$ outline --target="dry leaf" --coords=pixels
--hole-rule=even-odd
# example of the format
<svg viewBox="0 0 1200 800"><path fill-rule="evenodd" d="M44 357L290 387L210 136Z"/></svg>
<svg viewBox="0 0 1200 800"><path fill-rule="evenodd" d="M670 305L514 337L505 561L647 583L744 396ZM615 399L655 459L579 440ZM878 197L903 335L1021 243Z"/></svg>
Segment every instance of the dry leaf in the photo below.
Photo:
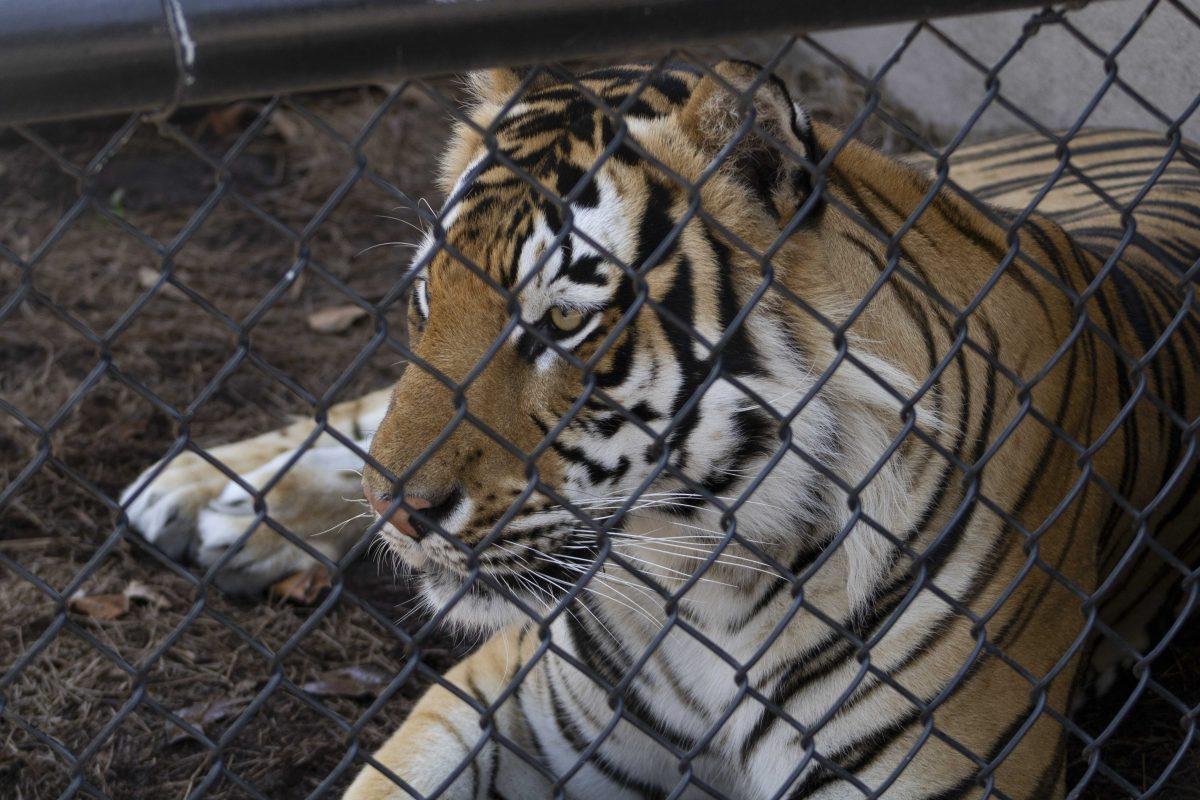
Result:
<svg viewBox="0 0 1200 800"><path fill-rule="evenodd" d="M129 598L124 594L109 594L85 595L77 593L69 601L70 610L96 620L107 621L116 620L128 612L130 607Z"/></svg>
<svg viewBox="0 0 1200 800"><path fill-rule="evenodd" d="M316 565L304 571L296 573L272 585L269 590L271 596L304 605L314 604L325 590L329 589L332 585L329 573L322 565Z"/></svg>
<svg viewBox="0 0 1200 800"><path fill-rule="evenodd" d="M252 105L246 102L237 102L221 107L210 110L205 116L204 121L215 135L223 138L231 136L240 132L242 128L242 120L254 109Z"/></svg>
<svg viewBox="0 0 1200 800"><path fill-rule="evenodd" d="M271 116L270 124L286 144L292 144L304 138L303 126L297 118L288 112L278 109Z"/></svg>
<svg viewBox="0 0 1200 800"><path fill-rule="evenodd" d="M172 603L161 593L140 581L132 580L123 591L124 596L130 600L135 600L147 603L157 609L163 609L169 607Z"/></svg>
<svg viewBox="0 0 1200 800"><path fill-rule="evenodd" d="M208 700L186 707L175 712L178 717L206 733L205 726L222 720L240 713L249 701L247 697ZM191 738L189 734L169 720L167 726L169 736L167 744L174 744Z"/></svg>
<svg viewBox="0 0 1200 800"><path fill-rule="evenodd" d="M161 276L161 273L149 267L140 267L137 272L138 282L143 289L151 289L157 284ZM169 283L165 283L159 291L159 295L165 297L176 300L181 300L188 298L180 289Z"/></svg>
<svg viewBox="0 0 1200 800"><path fill-rule="evenodd" d="M355 665L321 673L315 680L303 684L301 688L311 694L323 697L367 697L374 696L380 687L385 686L390 679L390 675L378 667Z"/></svg>
<svg viewBox="0 0 1200 800"><path fill-rule="evenodd" d="M322 309L310 314L307 319L309 327L313 330L322 333L340 333L348 330L355 321L366 316L368 312L362 307L355 305L344 305Z"/></svg>

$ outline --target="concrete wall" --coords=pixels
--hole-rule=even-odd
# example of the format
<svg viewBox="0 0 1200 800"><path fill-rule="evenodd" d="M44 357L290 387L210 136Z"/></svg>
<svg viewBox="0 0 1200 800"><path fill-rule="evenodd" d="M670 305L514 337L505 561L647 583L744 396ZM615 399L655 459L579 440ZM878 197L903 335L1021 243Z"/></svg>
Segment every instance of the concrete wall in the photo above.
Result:
<svg viewBox="0 0 1200 800"><path fill-rule="evenodd" d="M1091 52L1060 25L1047 25L1034 35L999 74L1002 95L1049 128L1066 128L1080 116L1106 79L1103 59ZM1172 119L1184 113L1200 93L1200 29L1167 2L1162 2L1146 17L1144 25L1116 59L1119 76ZM885 79L886 94L931 126L943 140L964 124L986 94L984 75L967 64L929 31L924 29ZM984 64L994 65L1017 40L1032 12L1011 12L949 19L934 24ZM816 34L814 38L861 70L875 71L913 26L902 24ZM1068 20L1101 47L1111 49L1148 8L1148 0L1108 0L1068 13ZM1094 126L1120 126L1162 131L1166 126L1113 85L1096 107L1088 124ZM974 129L979 135L1029 129L1017 118L993 103ZM1194 112L1182 128L1186 136L1200 142L1200 111ZM1180 0L1184 6L1200 16L1200 0ZM812 60L810 51L800 60Z"/></svg>

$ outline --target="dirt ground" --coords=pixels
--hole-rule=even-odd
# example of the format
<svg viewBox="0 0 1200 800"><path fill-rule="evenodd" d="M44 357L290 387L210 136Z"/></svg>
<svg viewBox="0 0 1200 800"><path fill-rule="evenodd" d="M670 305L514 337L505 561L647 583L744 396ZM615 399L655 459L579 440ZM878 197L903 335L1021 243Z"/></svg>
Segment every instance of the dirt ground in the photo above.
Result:
<svg viewBox="0 0 1200 800"><path fill-rule="evenodd" d="M268 429L310 408L278 375L317 396L333 385L375 334L370 321L360 320L339 334L317 333L306 323L312 312L349 303L338 287L309 266L241 339L228 323L252 316L264 296L285 282L298 254L294 238L355 170L355 155L329 133L352 138L378 108L386 92L368 88L303 97L281 109L227 169L236 190L207 208L215 184L213 166L150 123L142 124L88 185L113 219L84 206L65 228L58 221L78 201L80 188L40 147L12 133L0 132L0 245L27 259L50 237L54 242L37 266L32 289L70 314L69 321L36 303L26 303L0 325L0 411L17 411L41 431L34 433L12 413L0 413L0 486L21 485L0 513L0 678L19 662L23 668L0 700L23 725L0 721L0 800L60 797L76 777L110 798L183 798L215 774L211 751L166 720L165 710L184 718L222 745L223 774L208 789L209 797L302 797L323 784L340 789L358 766L343 763L352 727L360 746L371 750L398 725L429 679L469 649L471 643L431 633L416 651L379 621L402 618L412 595L404 581L368 560L352 568L345 585L361 602L342 599L329 608L283 601L246 602L210 592L201 605L192 586L117 533L112 496L166 451L178 433L170 415L129 384L137 383L176 409L187 408L245 342L256 357L237 366L197 411L189 432L201 444L219 443ZM408 250L379 244L415 239L396 197L361 176L303 247L316 263L352 291L375 303L390 291ZM361 151L374 174L438 205L431 178L448 119L444 109L419 91L408 91L385 113ZM1151 784L1183 740L1177 710L1144 700L1104 747L1103 760L1140 788ZM261 102L179 112L169 123L218 158L253 121ZM85 165L121 125L121 119L36 127L45 145L71 164ZM1200 637L1191 631L1156 664L1156 675L1192 706L1200 702ZM804 95L822 118L846 120L861 99L843 80L814 75ZM146 294L162 263L125 225L165 244L190 231L174 259L174 276L201 304L172 289ZM395 379L397 354L385 347L369 356L337 397L347 398ZM106 620L104 609L62 615L54 593L132 597L127 609ZM1200 762L1192 748L1161 797L1200 797ZM1079 723L1093 735L1103 729L1133 687L1085 711ZM0 304L16 290L21 276L0 250ZM1098 778L1083 796L1094 798L1125 796ZM399 685L388 684L417 658L427 669ZM86 759L77 772L44 736ZM876 123L865 136L895 147ZM145 304L129 322L121 316L139 301Z"/></svg>
<svg viewBox="0 0 1200 800"><path fill-rule="evenodd" d="M91 785L112 798L185 797L212 767L208 752L144 703L113 732L106 732L139 681L123 665L146 670L142 680L153 703L199 725L214 740L224 733L275 675L315 691L320 702L349 725L359 722L389 677L409 661L404 644L371 617L397 620L410 596L404 583L364 561L347 579L368 606L341 601L301 637L296 634L317 611L312 605L235 601L211 591L202 614L184 626L197 598L193 587L124 541L115 542L92 577L76 588L71 580L112 538L116 514L91 488L112 497L167 448L177 434L170 416L109 373L87 382L105 352L87 337L41 307L27 303L0 328L0 395L39 425L53 427L47 438L56 461L39 469L2 512L2 553L52 588L105 596L140 584L148 593L117 620L103 621L72 612L64 629L24 669L7 694L11 710L77 753L106 734L82 772ZM239 337L222 319L244 320L296 261L296 245L245 205L225 197L198 226L174 261L179 281L212 305L207 312L175 290L158 293L111 342L111 357L121 372L178 409L194 399L235 352ZM161 270L155 255L113 221L88 210L60 237L37 269L33 287L101 335L146 292L146 270ZM230 166L238 193L294 231L301 230L355 166L350 152L286 107ZM213 169L149 124L140 126L95 179L96 193L116 216L161 242L169 242L195 218L214 186ZM273 693L224 749L224 766L266 797L303 797L332 772L346 751L346 737L330 718L284 690ZM262 362L316 395L325 392L375 333L366 320L337 335L315 333L305 322L312 312L349 302L311 269L248 332L249 345ZM393 197L362 179L307 245L314 259L355 292L374 302L384 297L406 250L376 243L411 238L408 227L380 215L405 219ZM77 186L40 149L10 134L0 141L0 241L25 257L47 236L78 194ZM246 361L198 411L191 433L202 444L228 441L277 426L291 413L306 413L306 403L260 367ZM373 168L417 197L433 197L429 181L445 118L429 98L414 92L398 102L363 149ZM0 746L0 797L56 798L72 779L63 762L26 732L9 727ZM0 669L6 670L39 640L56 616L56 603L12 570L0 570ZM211 153L221 155L253 120L260 103L184 112L171 122ZM353 136L385 96L377 89L304 97L304 106L343 136ZM54 149L74 164L86 164L121 124L110 120L36 129ZM0 415L0 486L17 478L44 443L9 415ZM401 686L360 731L359 742L370 750L395 728L426 682L417 679ZM380 352L354 376L339 399L386 384L396 376L395 352ZM450 643L434 636L421 651L422 661L440 672L456 659ZM213 786L210 797L254 796L224 777ZM16 272L6 262L0 275L6 298L16 287ZM183 634L157 659L157 648L180 628ZM294 647L274 665L272 658L294 636ZM348 683L337 668L357 666Z"/></svg>

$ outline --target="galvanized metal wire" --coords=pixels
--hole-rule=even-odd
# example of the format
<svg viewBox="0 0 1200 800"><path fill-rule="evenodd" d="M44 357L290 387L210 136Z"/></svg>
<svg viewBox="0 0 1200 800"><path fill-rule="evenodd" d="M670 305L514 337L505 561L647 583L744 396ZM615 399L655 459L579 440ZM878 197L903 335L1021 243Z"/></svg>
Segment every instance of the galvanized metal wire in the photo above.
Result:
<svg viewBox="0 0 1200 800"><path fill-rule="evenodd" d="M838 325L778 282L771 256L812 211L839 146L817 163L802 162L816 190L770 249L758 253L699 203L699 187L719 168L719 158L696 184L688 182L639 145L622 118L646 83L613 108L557 63L528 69L509 106L543 74L572 84L611 122L616 136L574 192L560 198L495 145L495 128L481 129L434 84L416 79L393 88L353 136L334 129L307 108L305 96L273 96L223 153L215 155L169 115L132 113L86 165L75 165L32 126L12 129L75 183L77 196L43 241L25 256L0 243L0 256L21 274L16 290L0 300L0 324L26 304L51 314L94 347L101 356L56 417L40 423L0 395L0 412L39 441L35 458L0 492L0 509L42 470L53 469L102 504L120 520L69 584L57 589L0 548L0 567L36 588L58 608L52 623L0 674L0 718L55 754L70 782L61 797L107 797L89 777L96 754L138 708L152 709L209 753L210 765L187 797L202 798L224 781L255 799L266 795L226 765L226 750L273 695L283 692L326 718L345 740L345 756L309 796L327 796L366 763L418 794L360 746L357 738L373 713L417 676L442 686L478 713L483 734L474 751L493 741L542 772L558 794L592 753L585 750L573 770L556 775L498 729L494 717L539 658L551 653L592 678L607 694L615 716L589 750L595 750L622 719L655 739L679 764L678 792L689 789L724 797L690 767L742 703L753 700L799 734L803 747L793 778L815 763L858 788L866 799L884 796L905 764L876 786L868 786L816 748L812 737L867 680L879 681L913 704L924 727L912 753L934 739L962 754L977 767L977 786L987 797L1007 797L993 776L1008 747L993 762L961 744L933 723L939 706L967 673L969 662L933 701L923 700L871 661L871 651L922 591L931 592L971 624L977 651L1005 662L1028 681L1033 717L1049 715L1078 743L1088 767L1073 786L1077 794L1100 775L1130 798L1151 797L1186 758L1194 758L1199 711L1155 679L1153 661L1186 624L1200 593L1200 573L1156 543L1146 528L1155 506L1127 509L1143 543L1169 564L1185 598L1182 614L1149 653L1122 643L1135 662L1136 695L1154 694L1179 714L1183 743L1148 788L1107 765L1102 752L1121 720L1094 736L1047 702L1048 686L1087 642L1082 635L1049 674L1033 675L988 638L985 625L1018 588L1015 579L985 614L974 612L929 579L929 551L916 550L866 513L860 495L885 465L891 450L855 484L836 474L786 435L790 423L845 363L855 366L903 402L901 440L916 437L954 467L971 503L980 503L1026 540L1027 568L1045 571L1078 598L1088 635L1121 641L1095 614L1096 595L1074 584L1038 555L1039 535L981 492L980 473L1022 420L1030 419L1067 437L1029 400L1035 385L1055 366L1051 363L1024 379L972 336L967 322L1005 271L1018 261L1068 294L1083 318L1073 337L1091 325L1083 306L1113 270L1136 230L1131 215L1173 156L1198 165L1180 130L1200 105L1200 94L1178 117L1167 114L1138 92L1119 69L1121 55L1156 5L1171 6L1200 32L1200 18L1181 0L1154 1L1111 50L1097 45L1072 22L1072 13L1052 8L1032 14L1018 37L996 63L983 63L936 22L915 21L877 70L866 75L812 36L792 36L776 49L752 90L797 49L843 73L863 90L862 109L846 127L846 142L870 120L881 121L916 151L933 159L934 186L898 231L887 233L830 194L822 196L886 246L889 258L874 291L893 281L932 298L952 320L953 342L912 396L897 390L852 351L846 333L871 300L869 295ZM581 524L602 535L617 528L639 493L608 519L597 520L542 481L535 464L588 399L603 404L646 435L662 456L640 490L667 475L721 511L722 538L680 587L670 590L612 547L603 535L599 559L618 564L661 599L667 617L654 645L677 629L728 662L738 676L736 701L690 747L668 740L627 704L625 692L650 656L649 652L614 683L555 642L548 629L586 589L585 575L545 614L529 606L480 568L478 550L439 530L468 560L468 584L482 582L526 611L539 633L539 655L487 706L431 669L418 655L449 607L413 631L397 624L345 585L343 574L368 549L374 529L336 563L270 516L264 494L198 444L189 431L199 412L241 366L251 365L283 385L309 408L317 425L281 475L320 437L328 434L398 483L407 475L392 475L327 420L329 407L374 354L389 350L436 377L453 394L454 419L407 473L413 474L462 425L477 427L524 464L527 486L512 508L538 492L575 511ZM528 183L566 220L558 236L578 235L626 274L636 291L632 306L594 359L583 361L519 318L516 288L504 289L446 240L440 219L463 198L450 196L440 216L374 168L364 147L402 96L419 92L492 145L491 159ZM791 453L846 495L851 517L823 554L796 574L738 531L737 515L767 471L734 500L718 497L669 461L667 444L679 419L656 431L597 385L595 363L644 307L713 353L708 374L684 415L719 377L735 386L777 422L782 439L769 467ZM257 514L239 543L197 576L133 532L121 504L56 455L51 437L87 392L102 379L122 383L172 420L179 432L163 459L192 452L253 495ZM350 190L363 183L383 191L435 230L439 247L503 296L511 312L507 326L467 378L455 382L418 357L386 316L407 301L411 270L377 303L364 298L314 253L311 244ZM1042 198L1004 218L951 179L949 161L991 107L1001 107L1054 146L1058 163L1045 188L1068 174L1129 220L1127 231L1086 293L1073 292L1019 247L1019 230ZM333 576L333 588L283 646L271 648L210 604L215 577L261 523L320 562ZM176 628L140 663L130 663L72 617L68 600L125 541L192 586L195 600ZM321 396L264 359L250 345L250 333L304 274L315 275L372 317L375 334ZM272 675L222 734L213 738L155 698L145 679L202 615L214 619L260 653ZM511 333L520 328L545 342L585 376L580 399L528 453L488 427L467 404L466 391ZM99 331L37 288L33 276L61 239L86 214L98 214L159 263L157 281L106 330ZM371 617L413 653L360 718L347 720L287 678L283 665L308 634L337 606L353 606ZM645 264L627 264L571 224L570 201L617 147L631 150L662 178L686 190L692 205ZM71 749L7 702L14 685L56 638L69 632L85 641L131 679L134 688L86 747ZM157 295L173 288L240 343L213 378L186 406L172 404L123 368L112 346ZM722 339L712 341L648 294L646 275L690 220L698 218L758 264L762 279ZM722 366L727 341L769 290L786 297L827 328L838 354L785 415ZM175 262L222 203L231 203L292 244L293 263L252 312L235 320L176 277ZM281 108L301 116L345 153L351 167L303 228L282 221L240 188L232 167ZM153 129L211 169L215 185L172 239L158 240L113 211L95 189L96 178L143 125ZM735 660L678 612L680 599L734 542L785 578L792 598L788 612L748 662ZM1007 231L1010 248L976 298L960 308L904 266L900 242L942 192L959 194ZM748 679L748 672L800 612L820 619L851 644L861 668L840 699L816 725L803 725ZM912 590L869 638L828 617L805 596L804 587L860 523L883 535L911 564ZM916 423L915 406L964 350L984 360L1015 385L1025 404L980 459L969 464L943 448ZM960 57L963 70L978 73L983 98L942 147L927 141L885 106L881 85L920 35L933 36ZM1117 202L1071 163L1071 142L1109 92L1127 96L1156 121L1167 153L1162 165L1130 203ZM1006 96L1002 71L1027 43L1050 25L1066 31L1094 55L1103 77L1075 124L1061 133L1034 117ZM1159 348L1196 307L1197 262L1181 280L1185 305L1160 336ZM1138 357L1124 356L1139 399L1167 408L1141 376L1157 349ZM681 60L723 83L702 57L678 49L660 57L656 69ZM1179 438L1196 458L1200 420L1174 419ZM738 135L756 134L786 149L749 115ZM1065 508L1099 478L1084 476L1059 506ZM1096 447L1070 442L1085 465ZM933 546L953 534L948 524ZM446 783L469 766L465 759ZM500 536L501 523L484 544Z"/></svg>

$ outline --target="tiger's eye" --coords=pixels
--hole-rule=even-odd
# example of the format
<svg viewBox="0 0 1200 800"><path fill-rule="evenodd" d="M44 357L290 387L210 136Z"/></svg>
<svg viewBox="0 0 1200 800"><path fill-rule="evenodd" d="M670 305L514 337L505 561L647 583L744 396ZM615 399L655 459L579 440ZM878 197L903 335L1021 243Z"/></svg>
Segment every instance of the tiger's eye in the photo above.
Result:
<svg viewBox="0 0 1200 800"><path fill-rule="evenodd" d="M560 331L565 333L569 333L579 329L582 325L586 317L585 312L575 309L564 309L555 307L550 310L550 321L553 326Z"/></svg>

